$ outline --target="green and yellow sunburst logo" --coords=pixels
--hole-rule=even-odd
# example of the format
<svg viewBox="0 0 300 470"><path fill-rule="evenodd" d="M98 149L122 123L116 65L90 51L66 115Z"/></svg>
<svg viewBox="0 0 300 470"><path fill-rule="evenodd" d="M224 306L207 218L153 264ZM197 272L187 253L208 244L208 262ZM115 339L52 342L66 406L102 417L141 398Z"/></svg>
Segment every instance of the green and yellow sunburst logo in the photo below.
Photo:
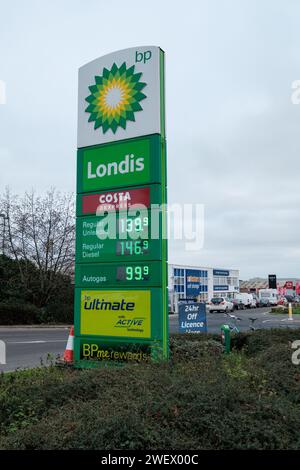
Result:
<svg viewBox="0 0 300 470"><path fill-rule="evenodd" d="M114 134L119 126L126 130L126 121L135 121L134 113L143 109L139 102L147 97L141 91L147 84L140 81L142 73L134 73L135 65L127 69L125 61L119 69L115 62L110 70L104 68L101 76L95 76L95 84L89 87L91 94L85 99L89 104L85 111L90 113L89 122L95 121L94 129L101 127L105 134L109 128Z"/></svg>

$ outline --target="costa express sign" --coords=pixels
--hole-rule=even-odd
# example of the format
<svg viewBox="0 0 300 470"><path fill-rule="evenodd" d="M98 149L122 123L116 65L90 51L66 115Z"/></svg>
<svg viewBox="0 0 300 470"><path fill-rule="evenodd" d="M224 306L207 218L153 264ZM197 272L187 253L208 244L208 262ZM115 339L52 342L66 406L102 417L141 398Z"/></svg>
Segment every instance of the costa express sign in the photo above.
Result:
<svg viewBox="0 0 300 470"><path fill-rule="evenodd" d="M122 191L109 192L100 194L93 195L83 196L82 201L82 210L83 214L92 214L98 212L104 212L121 210L125 210L133 205L138 204L144 205L145 207L149 207L150 203L150 188L126 190Z"/></svg>
<svg viewBox="0 0 300 470"><path fill-rule="evenodd" d="M77 216L86 215L92 215L99 214L106 212L128 210L133 206L140 205L150 208L150 200L152 204L159 204L161 200L161 185L150 185L152 186L131 187L125 189L112 191L104 191L95 193L81 194L77 195Z"/></svg>

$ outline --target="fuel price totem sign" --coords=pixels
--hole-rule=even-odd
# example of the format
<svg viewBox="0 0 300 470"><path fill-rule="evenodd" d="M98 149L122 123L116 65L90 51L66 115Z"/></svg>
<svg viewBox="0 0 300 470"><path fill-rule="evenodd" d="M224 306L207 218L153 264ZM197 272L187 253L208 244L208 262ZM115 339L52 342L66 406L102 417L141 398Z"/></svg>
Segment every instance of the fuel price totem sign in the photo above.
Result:
<svg viewBox="0 0 300 470"><path fill-rule="evenodd" d="M164 52L158 47L145 46L118 51L95 60L79 68L77 179L75 294L75 366L80 367L96 367L112 361L121 362L160 360L168 358L167 250L166 229L166 152L164 86Z"/></svg>

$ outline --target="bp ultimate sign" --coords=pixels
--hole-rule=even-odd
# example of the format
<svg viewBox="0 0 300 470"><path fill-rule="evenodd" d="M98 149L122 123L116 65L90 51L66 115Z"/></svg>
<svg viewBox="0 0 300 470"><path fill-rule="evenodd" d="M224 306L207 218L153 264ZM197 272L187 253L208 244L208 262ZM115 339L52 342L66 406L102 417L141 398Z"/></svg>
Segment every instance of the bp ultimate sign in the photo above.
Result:
<svg viewBox="0 0 300 470"><path fill-rule="evenodd" d="M164 87L164 53L159 47L143 46L119 51L99 58L81 67L79 72L77 178L75 293L75 366L80 367L95 367L111 361L142 361L166 359L168 355L167 268L167 242L164 236L166 225L166 153Z"/></svg>

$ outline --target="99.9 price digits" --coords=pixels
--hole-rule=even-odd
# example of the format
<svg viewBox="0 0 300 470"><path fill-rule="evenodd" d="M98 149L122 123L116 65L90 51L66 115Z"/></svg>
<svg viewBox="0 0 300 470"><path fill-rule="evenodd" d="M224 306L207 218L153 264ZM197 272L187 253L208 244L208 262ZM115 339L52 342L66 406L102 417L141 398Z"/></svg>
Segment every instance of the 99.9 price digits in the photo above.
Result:
<svg viewBox="0 0 300 470"><path fill-rule="evenodd" d="M126 266L121 266L117 268L117 280L122 281L144 281L149 280L149 265L130 265Z"/></svg>
<svg viewBox="0 0 300 470"><path fill-rule="evenodd" d="M149 275L149 266L145 265L146 266L127 266L126 269L126 280L144 280L148 279Z"/></svg>

